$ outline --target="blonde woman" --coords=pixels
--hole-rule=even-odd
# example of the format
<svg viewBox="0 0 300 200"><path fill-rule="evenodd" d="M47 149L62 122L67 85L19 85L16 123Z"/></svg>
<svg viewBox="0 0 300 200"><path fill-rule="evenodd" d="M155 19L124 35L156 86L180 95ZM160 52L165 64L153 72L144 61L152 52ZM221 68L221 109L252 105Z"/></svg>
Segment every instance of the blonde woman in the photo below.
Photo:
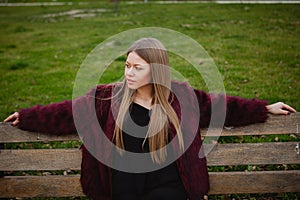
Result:
<svg viewBox="0 0 300 200"><path fill-rule="evenodd" d="M187 200L197 200L203 198L208 193L209 187L208 175L205 157L198 156L202 145L199 127L207 127L210 122L212 97L203 91L192 88L185 83L171 81L168 56L165 48L161 42L153 38L142 38L134 43L128 50L124 73L125 77L123 82L96 86L85 97L81 97L72 101L65 101L44 106L39 105L26 109L22 109L8 117L5 121L11 121L13 125L25 130L43 132L53 134L73 134L77 132L83 135L81 182L84 193L92 199L107 200ZM246 125L252 123L264 122L267 118L267 113L278 114L287 114L296 110L281 102L269 105L264 101L254 99L250 100L237 97L226 97L222 98L215 96L220 102L224 101L227 108L226 112L225 125L230 126ZM123 165L134 166L141 163L129 163L123 160L129 152L138 153L147 153L151 164L155 166L161 166L156 169L137 173L120 170ZM95 131L97 126L91 123L93 115L97 117L97 121L107 138L116 146L117 154L112 155L113 150L99 139L99 132ZM74 109L84 116L82 125L78 128L74 122ZM99 161L98 154L111 159L116 168ZM173 154L177 159L172 162L165 164ZM175 139L175 143L169 148L164 148ZM96 116L89 111L94 109ZM189 136L195 131L194 137ZM182 114L188 112L188 116ZM192 138L190 142L186 141Z"/></svg>

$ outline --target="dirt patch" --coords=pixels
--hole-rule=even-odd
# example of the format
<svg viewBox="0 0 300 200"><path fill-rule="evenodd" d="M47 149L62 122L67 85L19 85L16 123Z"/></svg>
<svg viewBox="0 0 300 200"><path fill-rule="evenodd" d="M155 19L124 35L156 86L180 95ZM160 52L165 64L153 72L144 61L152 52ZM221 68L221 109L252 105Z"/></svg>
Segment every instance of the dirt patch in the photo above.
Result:
<svg viewBox="0 0 300 200"><path fill-rule="evenodd" d="M55 13L51 14L46 14L41 16L44 18L48 18L63 17L65 16L70 17L74 17L74 18L78 17L82 18L87 17L93 17L100 13L108 12L110 10L106 9L75 9L77 10L72 10L64 12Z"/></svg>

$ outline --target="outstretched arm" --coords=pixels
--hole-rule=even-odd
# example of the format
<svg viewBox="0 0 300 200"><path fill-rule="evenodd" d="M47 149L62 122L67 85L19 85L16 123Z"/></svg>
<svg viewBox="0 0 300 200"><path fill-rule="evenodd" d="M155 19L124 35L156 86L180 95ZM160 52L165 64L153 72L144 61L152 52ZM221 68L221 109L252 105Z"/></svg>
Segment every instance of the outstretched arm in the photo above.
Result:
<svg viewBox="0 0 300 200"><path fill-rule="evenodd" d="M208 127L210 123L210 119L212 114L212 104L216 109L216 113L213 113L217 116L220 114L220 116L224 116L223 115L219 113L226 112L225 126L238 126L250 124L254 123L265 122L268 116L267 115L268 113L275 114L287 114L291 112L296 112L296 110L289 106L281 102L276 103L268 105L267 101L260 100L256 99L247 99L238 97L223 95L217 95L209 94L199 90L195 90L195 93L198 99L200 111L200 127Z"/></svg>
<svg viewBox="0 0 300 200"><path fill-rule="evenodd" d="M7 122L11 121L13 126L17 126L21 129L30 131L48 133L57 135L66 134L76 133L76 131L73 120L72 109L72 101L62 101L64 102L55 103L47 105L37 105L26 109L22 109L18 112L16 112L8 117L3 121Z"/></svg>
<svg viewBox="0 0 300 200"><path fill-rule="evenodd" d="M57 135L66 134L73 134L77 132L74 121L73 110L71 109L76 108L76 113L83 113L88 119L88 114L87 97L80 97L72 101L68 100L64 101L47 105L38 105L28 108L22 109L18 112L14 113L5 119L4 122L12 122L12 125L17 127L23 130L46 133Z"/></svg>
<svg viewBox="0 0 300 200"><path fill-rule="evenodd" d="M111 97L111 92L114 85L113 84L109 85L100 85L96 87L91 89L86 95L73 100L68 100L43 106L39 105L34 106L30 108L22 109L18 112L16 112L11 115L4 120L6 122L12 122L12 126L17 126L21 129L36 132L41 132L53 134L58 135L65 134L69 134L76 133L78 128L81 131L86 129L86 127L90 126L90 120L94 117L95 113L95 107L97 99L105 99ZM80 119L79 128L77 123L75 127L74 119ZM99 113L103 112L100 108Z"/></svg>

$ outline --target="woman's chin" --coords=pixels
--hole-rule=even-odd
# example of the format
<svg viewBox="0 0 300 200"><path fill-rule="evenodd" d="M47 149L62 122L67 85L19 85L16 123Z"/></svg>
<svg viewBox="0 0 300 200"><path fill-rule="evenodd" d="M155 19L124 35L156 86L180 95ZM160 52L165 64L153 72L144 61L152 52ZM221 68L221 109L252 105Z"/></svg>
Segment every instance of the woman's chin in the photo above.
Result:
<svg viewBox="0 0 300 200"><path fill-rule="evenodd" d="M127 84L127 86L129 89L136 90L137 88L135 85L131 84Z"/></svg>

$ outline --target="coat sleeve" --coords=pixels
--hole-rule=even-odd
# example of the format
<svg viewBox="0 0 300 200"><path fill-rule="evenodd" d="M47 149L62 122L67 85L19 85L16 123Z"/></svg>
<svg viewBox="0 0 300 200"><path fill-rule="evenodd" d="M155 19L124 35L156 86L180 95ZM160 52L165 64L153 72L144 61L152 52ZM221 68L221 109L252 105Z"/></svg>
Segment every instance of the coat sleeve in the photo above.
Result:
<svg viewBox="0 0 300 200"><path fill-rule="evenodd" d="M76 133L75 125L73 120L72 109L72 101L68 100L47 105L38 105L28 108L19 110L20 116L20 122L18 126L20 129L29 131L46 133L58 135ZM79 101L85 101L82 99L78 100Z"/></svg>
<svg viewBox="0 0 300 200"><path fill-rule="evenodd" d="M208 127L210 123L211 119L212 111L212 107L214 107L214 113L212 113L216 116L214 119L216 122L218 118L222 119L222 112L226 114L225 117L224 126L240 126L247 125L255 123L261 123L266 121L268 116L266 107L267 101L255 99L247 99L233 96L209 94L199 90L195 90L195 94L196 94L199 105L200 111L200 127Z"/></svg>
<svg viewBox="0 0 300 200"><path fill-rule="evenodd" d="M96 90L92 89L87 95L73 100L67 100L60 102L47 105L38 105L28 108L22 109L19 111L20 117L20 122L18 128L25 130L36 132L40 132L45 133L57 135L70 134L76 134L77 132L74 120L73 113L74 115L73 109L75 108L77 113L85 114L88 119L88 112L89 108L88 99L91 93L92 93ZM86 119L86 124L88 121Z"/></svg>

